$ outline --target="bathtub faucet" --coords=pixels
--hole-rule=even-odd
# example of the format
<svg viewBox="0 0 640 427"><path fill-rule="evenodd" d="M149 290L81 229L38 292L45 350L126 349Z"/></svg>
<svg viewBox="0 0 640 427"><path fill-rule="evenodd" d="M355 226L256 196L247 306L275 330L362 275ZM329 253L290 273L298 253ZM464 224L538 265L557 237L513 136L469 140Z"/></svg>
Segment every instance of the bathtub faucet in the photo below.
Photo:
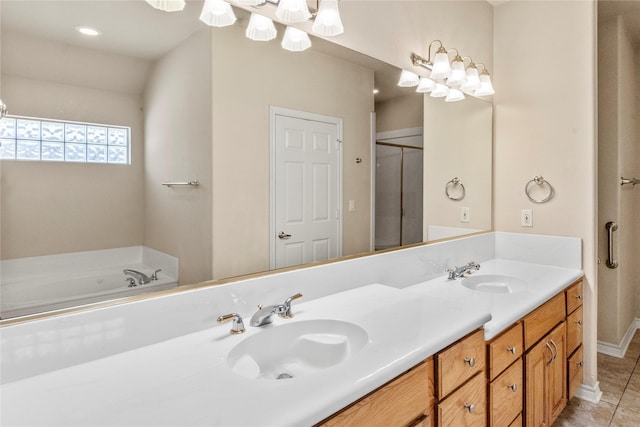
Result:
<svg viewBox="0 0 640 427"><path fill-rule="evenodd" d="M128 269L124 269L123 272L126 275L124 276L128 275L133 277L138 280L138 285L146 284L150 283L151 280L158 280L157 273L162 270L159 269L154 272L151 277L150 277L143 273L136 270Z"/></svg>

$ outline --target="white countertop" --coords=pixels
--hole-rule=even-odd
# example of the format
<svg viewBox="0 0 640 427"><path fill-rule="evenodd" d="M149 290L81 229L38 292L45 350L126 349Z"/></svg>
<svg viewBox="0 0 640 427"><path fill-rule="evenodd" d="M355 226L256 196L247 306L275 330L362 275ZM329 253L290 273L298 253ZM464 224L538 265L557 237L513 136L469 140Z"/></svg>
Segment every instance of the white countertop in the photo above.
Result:
<svg viewBox="0 0 640 427"><path fill-rule="evenodd" d="M295 318L290 320L276 318L272 327L291 322L315 319L335 319L354 323L367 330L369 342L348 360L325 371L285 380L247 379L231 372L226 361L228 351L244 339L261 332L262 328L248 327L244 335L229 335L230 324L214 325L210 329L90 362L2 385L2 414L0 420L3 426L26 425L66 426L167 425L266 426L313 425L419 363L423 360L490 320L490 314L482 309L458 309L455 302L432 296L426 297L383 285L370 285L294 305Z"/></svg>
<svg viewBox="0 0 640 427"><path fill-rule="evenodd" d="M495 274L523 278L527 288L504 294L483 293L462 287L461 280L447 280L446 275L402 289L376 284L357 288L309 301L295 301L293 305L294 319L287 320L276 317L273 325L261 328L249 327L249 319L245 319L246 334L229 335L230 324L212 325L209 329L78 365L3 384L0 424L4 426L33 425L62 426L192 426L196 425L233 426L290 426L313 425L404 372L484 324L486 339L490 339L582 276L581 270L502 260L487 261L471 276ZM285 380L249 379L232 372L225 359L230 350L243 340L261 332L266 328L313 319L330 319L352 322L368 332L368 343L349 359L329 369Z"/></svg>
<svg viewBox="0 0 640 427"><path fill-rule="evenodd" d="M455 303L457 307L467 311L482 310L491 313L491 320L484 325L485 340L490 340L526 314L538 307L562 290L584 275L582 270L507 260L495 259L482 263L479 271L474 272L471 276L490 275L496 275L509 276L522 279L526 285L525 289L514 289L514 293L488 293L471 290L462 285L462 279L449 280L444 276L405 288L404 290L424 296L441 298Z"/></svg>

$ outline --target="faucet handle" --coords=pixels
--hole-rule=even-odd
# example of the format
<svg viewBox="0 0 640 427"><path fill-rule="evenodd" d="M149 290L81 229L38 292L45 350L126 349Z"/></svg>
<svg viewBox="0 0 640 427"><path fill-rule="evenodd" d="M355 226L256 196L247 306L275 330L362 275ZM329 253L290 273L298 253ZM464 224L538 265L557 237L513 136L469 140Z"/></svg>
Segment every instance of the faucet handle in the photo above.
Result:
<svg viewBox="0 0 640 427"><path fill-rule="evenodd" d="M151 280L157 281L158 279L157 273L161 271L162 271L162 269L158 269L154 271L154 272L151 276Z"/></svg>
<svg viewBox="0 0 640 427"><path fill-rule="evenodd" d="M286 299L283 305L284 310L278 315L282 318L292 318L293 316L292 312L291 311L291 302L298 299L302 298L304 296L300 293L298 293Z"/></svg>
<svg viewBox="0 0 640 427"><path fill-rule="evenodd" d="M233 319L233 324L230 333L233 334L240 334L245 332L244 324L242 318L236 313L229 313L231 314L222 315L217 318L217 322L221 324Z"/></svg>

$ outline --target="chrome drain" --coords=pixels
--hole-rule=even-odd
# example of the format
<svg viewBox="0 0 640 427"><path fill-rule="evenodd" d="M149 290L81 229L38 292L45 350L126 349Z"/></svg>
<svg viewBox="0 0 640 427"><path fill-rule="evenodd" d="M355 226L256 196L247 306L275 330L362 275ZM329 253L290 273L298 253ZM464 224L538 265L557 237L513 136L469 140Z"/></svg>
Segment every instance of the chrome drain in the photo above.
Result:
<svg viewBox="0 0 640 427"><path fill-rule="evenodd" d="M282 379L286 379L293 378L293 376L287 373L282 373L275 378L279 380Z"/></svg>

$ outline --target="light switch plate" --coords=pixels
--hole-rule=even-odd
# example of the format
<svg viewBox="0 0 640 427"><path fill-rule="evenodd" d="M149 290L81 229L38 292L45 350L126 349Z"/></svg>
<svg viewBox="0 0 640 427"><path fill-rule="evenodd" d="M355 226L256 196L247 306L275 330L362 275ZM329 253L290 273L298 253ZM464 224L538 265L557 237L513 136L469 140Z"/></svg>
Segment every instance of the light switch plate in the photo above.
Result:
<svg viewBox="0 0 640 427"><path fill-rule="evenodd" d="M532 214L532 210L521 210L521 226L526 227L532 227L533 225Z"/></svg>

